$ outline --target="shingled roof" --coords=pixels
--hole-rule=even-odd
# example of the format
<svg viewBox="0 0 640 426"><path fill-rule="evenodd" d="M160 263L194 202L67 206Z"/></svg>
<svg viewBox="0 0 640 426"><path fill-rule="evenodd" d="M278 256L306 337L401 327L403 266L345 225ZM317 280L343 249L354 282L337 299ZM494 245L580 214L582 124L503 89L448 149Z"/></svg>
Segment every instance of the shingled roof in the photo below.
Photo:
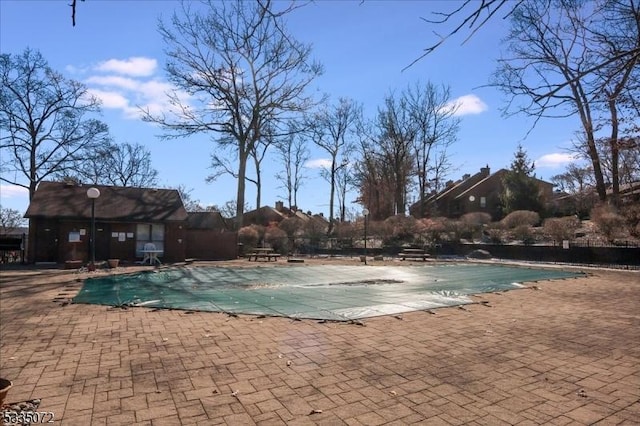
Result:
<svg viewBox="0 0 640 426"><path fill-rule="evenodd" d="M207 211L203 212L188 212L187 225L188 229L211 229L228 230L229 226L223 216L218 211Z"/></svg>
<svg viewBox="0 0 640 426"><path fill-rule="evenodd" d="M38 187L25 214L26 218L67 218L72 219L91 218L91 203L86 191L91 187L97 187L100 191L100 197L95 200L95 216L97 220L110 221L132 221L136 222L181 221L187 219L187 213L177 190L105 186L106 185L82 185L60 182L41 182Z"/></svg>

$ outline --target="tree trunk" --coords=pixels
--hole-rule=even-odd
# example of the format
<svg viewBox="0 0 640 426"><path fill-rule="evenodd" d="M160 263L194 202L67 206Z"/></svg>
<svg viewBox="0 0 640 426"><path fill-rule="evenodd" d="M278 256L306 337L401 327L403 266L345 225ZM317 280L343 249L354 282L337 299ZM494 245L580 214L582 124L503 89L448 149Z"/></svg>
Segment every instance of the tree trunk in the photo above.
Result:
<svg viewBox="0 0 640 426"><path fill-rule="evenodd" d="M240 147L239 152L238 179L237 187L236 208L236 223L237 229L242 228L243 224L243 218L245 199L245 188L246 166L247 161L248 157L247 153L244 147Z"/></svg>
<svg viewBox="0 0 640 426"><path fill-rule="evenodd" d="M403 183L404 181L404 176L396 176L395 202L396 206L395 207L395 213L405 215L405 207L404 198L405 188Z"/></svg>
<svg viewBox="0 0 640 426"><path fill-rule="evenodd" d="M611 135L609 141L611 152L611 158L612 188L611 201L613 205L617 207L619 204L619 156L618 133L618 117L615 98L610 97L608 103L611 116Z"/></svg>
<svg viewBox="0 0 640 426"><path fill-rule="evenodd" d="M336 159L335 154L332 159L331 172L331 185L330 194L329 217L329 224L328 228L327 235L330 235L333 229L334 209L335 190L336 182L335 184L336 166Z"/></svg>
<svg viewBox="0 0 640 426"><path fill-rule="evenodd" d="M590 112L589 101L579 81L570 85L583 128L586 138L588 154L592 163L594 176L596 183L596 189L600 201L606 202L606 189L603 176L601 164L596 146L595 138L594 134L593 123Z"/></svg>
<svg viewBox="0 0 640 426"><path fill-rule="evenodd" d="M261 206L261 178L260 163L255 155L254 155L253 159L254 158L256 177L256 209L259 209Z"/></svg>

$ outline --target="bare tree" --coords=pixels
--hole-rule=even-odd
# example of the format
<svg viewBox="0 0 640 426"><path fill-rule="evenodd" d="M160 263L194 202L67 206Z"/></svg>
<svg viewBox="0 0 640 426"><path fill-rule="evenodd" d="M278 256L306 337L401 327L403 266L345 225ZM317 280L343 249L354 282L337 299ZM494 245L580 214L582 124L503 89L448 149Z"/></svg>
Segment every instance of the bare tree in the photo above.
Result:
<svg viewBox="0 0 640 426"><path fill-rule="evenodd" d="M351 137L355 124L362 112L362 107L353 100L341 97L336 104L322 110L309 119L307 125L312 142L329 154L330 158L330 165L323 176L330 184L329 217L329 225L327 233L330 234L333 228L335 195L336 191L338 170L347 164L346 158L341 158L345 152L351 151L352 142Z"/></svg>
<svg viewBox="0 0 640 426"><path fill-rule="evenodd" d="M607 185L611 185L614 180L618 181L620 185L629 184L640 181L640 137L638 138L619 138L617 144L613 144L606 139L602 140L598 140L598 148L602 161L604 178ZM611 151L614 146L618 155L612 155ZM612 158L617 158L617 165L613 164ZM614 170L618 174L614 179Z"/></svg>
<svg viewBox="0 0 640 426"><path fill-rule="evenodd" d="M12 233L16 231L25 224L25 220L22 214L17 210L9 208L4 208L0 206L0 234L4 234L4 235Z"/></svg>
<svg viewBox="0 0 640 426"><path fill-rule="evenodd" d="M159 30L167 46L168 61L166 68L170 82L191 95L191 105L177 92L170 93L170 100L177 109L176 114L155 115L146 110L144 120L160 124L166 132L163 138L178 138L211 131L218 135L217 142L222 147L230 147L237 155L237 226L242 226L245 200L246 163L269 126L276 129L294 113L304 111L313 106L313 99L305 94L306 89L322 69L319 65L310 61L311 47L297 41L287 33L284 27L283 15L296 6L291 6L283 11L275 11L270 1L254 3L237 0L232 2L203 1L207 13L200 14L192 9L191 3L182 3L182 16L174 14L169 25L165 22L160 23Z"/></svg>
<svg viewBox="0 0 640 426"><path fill-rule="evenodd" d="M255 177L251 177L245 174L245 180L256 185L256 206L261 206L261 200L262 180L261 167L262 163L266 156L269 147L273 145L276 132L266 124L267 130L263 131L263 137L256 141L249 155L253 161ZM228 174L237 179L238 175L237 169L233 167L232 162L226 154L222 153L215 153L211 155L211 164L210 168L215 171L206 178L206 182L211 183L224 174Z"/></svg>
<svg viewBox="0 0 640 426"><path fill-rule="evenodd" d="M584 193L593 187L593 175L590 166L582 167L577 164L572 162L566 168L565 172L554 176L551 179L552 183L562 191L572 194Z"/></svg>
<svg viewBox="0 0 640 426"><path fill-rule="evenodd" d="M356 150L358 159L355 163L353 176L354 184L359 192L358 201L369 210L371 219L375 221L382 220L393 214L393 208L392 191L386 187L387 180L386 165L377 151L378 141L374 123L369 120L359 119L356 124L356 131L357 139Z"/></svg>
<svg viewBox="0 0 640 426"><path fill-rule="evenodd" d="M601 160L597 145L597 133L607 127L611 130L608 140L611 145L612 167L617 170L617 147L621 108L617 105L622 93L627 93L629 81L637 75L637 66L640 55L628 55L629 45L635 43L631 50L640 48L640 6L629 0L594 2L539 2L527 0L520 3L512 15L512 27L507 39L509 57L501 61L492 83L512 98L504 109L505 113L522 113L536 118L578 116L584 136L584 150L592 164L597 192L601 202L607 199ZM632 33L632 37L623 37L608 29L612 20ZM613 177L613 202L617 200L618 180L616 171ZM516 101L520 99L526 100L521 105Z"/></svg>
<svg viewBox="0 0 640 426"><path fill-rule="evenodd" d="M108 168L107 178L111 185L130 187L152 187L157 185L158 171L152 167L151 156L150 150L139 144L122 143L113 146L109 153L108 160L109 167Z"/></svg>
<svg viewBox="0 0 640 426"><path fill-rule="evenodd" d="M100 112L98 99L90 95L85 86L78 82L66 79L49 67L47 62L39 52L28 49L21 55L0 54L0 130L0 143L2 174L0 180L29 189L30 201L39 183L57 173L63 173L76 167L83 159L79 154L88 149L97 149L109 141L107 125L96 119L87 118L87 115Z"/></svg>
<svg viewBox="0 0 640 426"><path fill-rule="evenodd" d="M415 164L415 170L418 186L418 195L420 210L420 217L425 215L424 209L425 201L429 192L438 190L438 185L450 164L448 160L448 148L456 141L460 120L455 115L459 107L451 101L449 88L444 86L439 87L430 82L423 86L417 84L413 87L408 87L403 96L406 100L406 105L413 123L416 127L415 136L412 147Z"/></svg>
<svg viewBox="0 0 640 426"><path fill-rule="evenodd" d="M483 0L479 1L465 0L444 12L437 11L431 12L432 18L421 18L426 24L439 26L453 24L452 28L442 35L434 31L437 41L424 48L422 54L403 69L405 70L434 52L446 43L449 39L466 31L466 36L463 40L463 44L469 40L491 20L495 20L496 16L502 19L507 19L530 0ZM591 67L582 71L579 77L585 77L608 65L611 61L622 60L632 61L640 56L640 47L631 47L620 51L615 57L602 58ZM554 7L568 2L561 0L532 0L537 2L540 7L546 7L551 12ZM561 87L568 86L568 83L561 83ZM634 0L628 4L633 4Z"/></svg>
<svg viewBox="0 0 640 426"><path fill-rule="evenodd" d="M388 185L392 190L394 199L393 214L406 214L407 196L409 189L410 179L414 172L414 160L412 152L412 147L417 135L418 129L414 122L407 98L401 95L397 96L392 93L385 98L384 107L378 109L377 125L379 133L379 154L382 158L383 163L387 165L390 172L387 176L391 180Z"/></svg>
<svg viewBox="0 0 640 426"><path fill-rule="evenodd" d="M193 199L191 194L194 189L188 189L184 184L180 184L177 188L171 188L177 190L181 198L184 207L187 212L196 212L203 211L206 209L201 205L200 200Z"/></svg>
<svg viewBox="0 0 640 426"><path fill-rule="evenodd" d="M310 158L310 153L303 138L293 131L275 144L280 162L284 170L276 174L276 179L282 183L281 187L285 190L289 208L298 207L297 196L298 192L306 178L304 165Z"/></svg>
<svg viewBox="0 0 640 426"><path fill-rule="evenodd" d="M268 148L271 144L270 140L265 140L264 138L256 142L250 154L254 166L255 178L245 174L245 180L256 186L256 205L261 205L261 190L262 186L261 171L261 164L265 157ZM234 166L228 152L218 152L211 154L211 168L213 172L205 178L207 183L213 183L221 176L227 174L238 180L239 175L237 170Z"/></svg>
<svg viewBox="0 0 640 426"><path fill-rule="evenodd" d="M353 164L348 160L352 155L354 151L354 147L350 145L350 150L343 153L343 160L340 167L336 171L335 181L336 183L336 193L338 201L338 210L340 222L345 222L347 215L346 201L348 192L354 185L355 181L353 170Z"/></svg>
<svg viewBox="0 0 640 426"><path fill-rule="evenodd" d="M587 216L594 203L596 197L593 195L594 181L591 166L582 166L572 161L566 168L564 172L552 177L551 182L561 191L565 192L571 196L569 200L574 213L578 214L580 217Z"/></svg>
<svg viewBox="0 0 640 426"><path fill-rule="evenodd" d="M158 171L152 167L150 151L140 144L132 144L128 143L120 144L109 143L96 149L86 150L82 156L86 159L74 169L56 175L56 180L71 180L86 183L110 185L126 187L153 187L157 185Z"/></svg>

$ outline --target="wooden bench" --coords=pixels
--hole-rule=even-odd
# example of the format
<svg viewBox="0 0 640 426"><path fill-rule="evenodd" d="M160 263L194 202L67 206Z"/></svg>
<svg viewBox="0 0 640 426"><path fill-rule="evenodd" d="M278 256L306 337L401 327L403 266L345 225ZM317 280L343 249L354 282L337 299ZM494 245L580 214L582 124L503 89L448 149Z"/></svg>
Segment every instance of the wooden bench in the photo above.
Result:
<svg viewBox="0 0 640 426"><path fill-rule="evenodd" d="M251 261L253 257L254 262L259 260L257 259L265 259L268 261L277 261L281 255L277 253L269 252L264 252L258 251L260 252L253 252L248 255L248 260Z"/></svg>
<svg viewBox="0 0 640 426"><path fill-rule="evenodd" d="M427 261L425 260L431 256L422 249L405 249L397 255L403 260L418 260Z"/></svg>

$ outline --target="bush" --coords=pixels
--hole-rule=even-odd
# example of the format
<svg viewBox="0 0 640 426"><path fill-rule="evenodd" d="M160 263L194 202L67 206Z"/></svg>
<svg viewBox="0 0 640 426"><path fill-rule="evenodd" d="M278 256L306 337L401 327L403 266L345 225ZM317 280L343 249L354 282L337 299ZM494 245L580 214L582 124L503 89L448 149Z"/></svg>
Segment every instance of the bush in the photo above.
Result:
<svg viewBox="0 0 640 426"><path fill-rule="evenodd" d="M246 226L241 228L238 232L238 241L243 244L245 252L251 250L257 246L259 239L259 233L254 227L250 226Z"/></svg>
<svg viewBox="0 0 640 426"><path fill-rule="evenodd" d="M491 223L492 219L490 214L483 212L473 212L465 214L461 217L461 221L467 224L472 225L482 225Z"/></svg>
<svg viewBox="0 0 640 426"><path fill-rule="evenodd" d="M484 225L491 223L491 217L488 213L480 212L472 212L464 215L460 218L460 222L466 226L463 233L463 237L472 239L470 238L480 237L483 226Z"/></svg>
<svg viewBox="0 0 640 426"><path fill-rule="evenodd" d="M384 243L391 244L405 242L413 242L415 238L417 229L417 220L411 216L396 215L388 218L383 223L390 229L391 233L390 238Z"/></svg>
<svg viewBox="0 0 640 426"><path fill-rule="evenodd" d="M625 218L617 213L614 207L607 205L598 205L591 210L591 220L595 223L599 230L605 237L608 241L612 242L617 237L623 235L623 231L625 227Z"/></svg>
<svg viewBox="0 0 640 426"><path fill-rule="evenodd" d="M276 251L281 254L286 254L288 250L289 244L287 233L283 230L276 226L269 226L265 232L265 241Z"/></svg>
<svg viewBox="0 0 640 426"><path fill-rule="evenodd" d="M446 230L446 220L443 218L438 218L432 219L428 218L424 218L419 220L418 228L422 238L426 243L431 245L440 243L442 239L442 235Z"/></svg>
<svg viewBox="0 0 640 426"><path fill-rule="evenodd" d="M288 237L292 237L303 230L303 224L302 220L296 217L287 217L281 221L277 226L284 231Z"/></svg>
<svg viewBox="0 0 640 426"><path fill-rule="evenodd" d="M461 222L462 221L448 219L444 221L445 230L445 234L448 238L448 240L455 242L459 242L461 238L465 238L467 227L468 226Z"/></svg>
<svg viewBox="0 0 640 426"><path fill-rule="evenodd" d="M574 216L566 216L568 217L546 219L543 224L544 234L558 244L564 240L569 240L573 239L575 232L580 226L580 220Z"/></svg>
<svg viewBox="0 0 640 426"><path fill-rule="evenodd" d="M521 240L523 244L528 245L533 244L535 240L532 228L530 225L519 225L513 229L513 234L515 239Z"/></svg>
<svg viewBox="0 0 640 426"><path fill-rule="evenodd" d="M489 225L486 230L486 236L489 242L495 244L503 244L505 239L505 232L500 223L496 222Z"/></svg>
<svg viewBox="0 0 640 426"><path fill-rule="evenodd" d="M624 206L621 212L625 218L630 234L636 237L640 237L640 203L635 203Z"/></svg>
<svg viewBox="0 0 640 426"><path fill-rule="evenodd" d="M500 244L504 243L504 232L502 229L498 228L492 228L487 230L487 233L489 241L493 244Z"/></svg>
<svg viewBox="0 0 640 426"><path fill-rule="evenodd" d="M502 219L501 223L507 228L512 229L522 226L533 226L537 225L540 221L540 217L538 213L533 211L522 210L518 210L512 212Z"/></svg>

